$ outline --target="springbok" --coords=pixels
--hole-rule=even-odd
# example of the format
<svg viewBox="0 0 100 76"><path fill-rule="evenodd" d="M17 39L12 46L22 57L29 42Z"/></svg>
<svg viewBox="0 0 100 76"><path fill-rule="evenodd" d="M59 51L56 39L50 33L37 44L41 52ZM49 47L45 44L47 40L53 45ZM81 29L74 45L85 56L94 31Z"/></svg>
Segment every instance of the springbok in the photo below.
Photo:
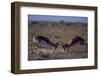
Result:
<svg viewBox="0 0 100 76"><path fill-rule="evenodd" d="M58 47L59 43L55 43L51 42L49 38L42 36L35 36L37 37L33 37L33 42L38 43L42 45L46 45L44 47L50 48L54 50Z"/></svg>
<svg viewBox="0 0 100 76"><path fill-rule="evenodd" d="M82 37L78 36L75 36L74 38L70 40L68 44L67 43L63 44L62 42L62 47L63 47L65 51L67 47L68 48L73 45L77 43L79 43L81 45L86 45L85 41Z"/></svg>

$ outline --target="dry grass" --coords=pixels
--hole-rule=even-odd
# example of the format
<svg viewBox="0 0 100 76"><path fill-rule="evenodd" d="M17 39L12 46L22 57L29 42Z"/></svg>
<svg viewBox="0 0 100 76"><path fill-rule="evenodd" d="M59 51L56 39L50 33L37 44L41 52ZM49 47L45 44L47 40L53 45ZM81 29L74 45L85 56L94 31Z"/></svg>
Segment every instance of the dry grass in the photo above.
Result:
<svg viewBox="0 0 100 76"><path fill-rule="evenodd" d="M88 51L87 49L87 45L82 45L76 44L76 45L71 47L68 49L67 49L64 51L62 47L59 47L54 51L50 49L46 48L39 48L39 47L37 48L38 45L32 42L32 38L37 35L42 35L48 37L51 41L55 43L58 42L68 43L74 36L78 35L84 38L87 44L87 25L83 26L82 25L84 24L74 24L76 25L72 24L70 25L58 23L54 24L49 23L47 24L45 23L44 25L40 23L37 24L35 24L29 25L28 30L28 60L40 60L55 59L67 59L82 58L86 58L87 56Z"/></svg>

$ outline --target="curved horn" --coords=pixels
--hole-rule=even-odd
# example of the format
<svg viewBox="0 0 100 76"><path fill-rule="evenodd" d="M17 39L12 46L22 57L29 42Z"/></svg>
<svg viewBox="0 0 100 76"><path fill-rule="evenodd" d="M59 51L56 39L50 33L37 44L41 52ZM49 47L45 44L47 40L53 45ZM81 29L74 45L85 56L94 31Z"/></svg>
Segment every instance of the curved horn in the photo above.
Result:
<svg viewBox="0 0 100 76"><path fill-rule="evenodd" d="M73 39L70 39L67 44L70 45L71 44Z"/></svg>

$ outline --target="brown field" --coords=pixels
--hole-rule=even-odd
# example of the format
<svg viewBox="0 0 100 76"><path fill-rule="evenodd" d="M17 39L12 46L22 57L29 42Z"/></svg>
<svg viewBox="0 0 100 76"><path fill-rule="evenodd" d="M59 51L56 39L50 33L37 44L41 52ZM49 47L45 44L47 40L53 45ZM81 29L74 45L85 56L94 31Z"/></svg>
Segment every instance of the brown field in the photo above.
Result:
<svg viewBox="0 0 100 76"><path fill-rule="evenodd" d="M80 36L85 39L85 43L87 43L88 42L87 37L87 24L84 25L83 23L69 23L53 22L37 22L39 23L35 23L29 24L28 29L28 60L44 60L59 59L66 59L87 58L88 54L88 50L87 45L82 45L78 44L78 43L73 46L72 46L64 51L62 47L63 46L60 46L54 51L48 48L39 48L37 44L32 41L32 38L35 36L40 35L48 37L53 43L59 42L68 43L71 39L77 35ZM56 37L57 35L58 37L58 38Z"/></svg>

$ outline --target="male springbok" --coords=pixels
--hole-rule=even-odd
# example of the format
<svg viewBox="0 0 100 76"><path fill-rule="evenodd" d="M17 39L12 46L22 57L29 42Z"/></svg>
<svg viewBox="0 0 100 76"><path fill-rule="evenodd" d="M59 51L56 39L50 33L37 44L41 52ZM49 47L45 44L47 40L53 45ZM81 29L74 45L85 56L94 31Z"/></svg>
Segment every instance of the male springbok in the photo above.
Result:
<svg viewBox="0 0 100 76"><path fill-rule="evenodd" d="M42 45L44 45L44 47L48 48L52 48L50 49L55 50L58 46L59 44L58 43L54 43L50 41L50 39L44 36L35 36L37 37L33 37L33 42L38 43Z"/></svg>
<svg viewBox="0 0 100 76"><path fill-rule="evenodd" d="M82 37L78 36L75 36L74 38L70 40L68 44L67 43L63 44L62 42L62 47L63 47L65 51L67 47L68 48L73 45L77 43L79 43L81 45L86 45L85 41Z"/></svg>

